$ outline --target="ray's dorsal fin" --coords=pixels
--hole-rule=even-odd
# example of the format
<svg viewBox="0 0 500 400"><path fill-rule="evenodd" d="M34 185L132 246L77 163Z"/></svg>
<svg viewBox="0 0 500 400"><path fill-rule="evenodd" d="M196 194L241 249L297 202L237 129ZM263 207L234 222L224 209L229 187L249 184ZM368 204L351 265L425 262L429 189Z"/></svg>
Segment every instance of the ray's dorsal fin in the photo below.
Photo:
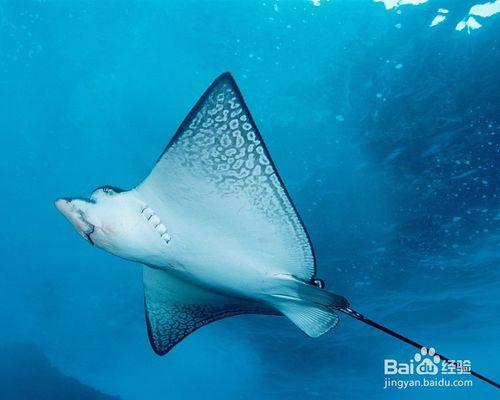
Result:
<svg viewBox="0 0 500 400"><path fill-rule="evenodd" d="M145 291L145 311L149 340L154 351L159 355L164 355L174 346L191 333L209 323L231 316L243 314L277 314L273 310L257 303L222 296L185 282L171 274L144 265L143 270L143 279Z"/></svg>
<svg viewBox="0 0 500 400"><path fill-rule="evenodd" d="M278 173L254 121L232 76L225 72L209 87L189 113L160 157L154 169L137 189L148 203L155 207L165 220L178 221L179 230L189 222L206 230L203 237L220 237L229 238L225 248L234 248L277 273L287 273L309 282L314 276L316 269L312 246L305 228Z"/></svg>

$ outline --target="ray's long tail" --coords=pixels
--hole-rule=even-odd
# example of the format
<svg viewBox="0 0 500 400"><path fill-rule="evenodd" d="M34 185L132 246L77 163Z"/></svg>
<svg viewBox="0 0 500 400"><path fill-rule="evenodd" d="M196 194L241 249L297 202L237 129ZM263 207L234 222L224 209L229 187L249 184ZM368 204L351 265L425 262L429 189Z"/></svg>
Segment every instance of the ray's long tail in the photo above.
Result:
<svg viewBox="0 0 500 400"><path fill-rule="evenodd" d="M268 288L275 308L287 317L298 327L310 337L317 337L327 332L337 325L339 318L337 312L343 313L396 338L420 350L424 348L422 345L368 318L351 308L347 299L323 289L322 285L316 285L298 279L290 275L276 275L272 285ZM471 375L488 383L495 387L500 388L499 384L483 375L472 370L468 371ZM446 357L441 354L435 353L440 359L457 368L459 367L455 360Z"/></svg>
<svg viewBox="0 0 500 400"><path fill-rule="evenodd" d="M426 347L392 330L369 319L362 314L352 309L348 306L338 308L339 311L373 327L402 341L416 348L421 349ZM470 369L470 374L475 377L484 381L492 385L497 388L500 388L500 385L494 381ZM455 367L459 367L455 361L438 353L435 353L440 359Z"/></svg>

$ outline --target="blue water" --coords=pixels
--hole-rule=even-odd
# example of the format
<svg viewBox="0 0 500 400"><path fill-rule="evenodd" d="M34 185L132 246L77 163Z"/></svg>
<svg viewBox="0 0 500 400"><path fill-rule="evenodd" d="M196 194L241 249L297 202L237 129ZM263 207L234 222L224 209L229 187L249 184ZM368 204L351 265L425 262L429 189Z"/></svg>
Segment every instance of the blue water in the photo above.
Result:
<svg viewBox="0 0 500 400"><path fill-rule="evenodd" d="M330 289L349 298L355 308L378 321L453 358L470 359L474 369L499 381L500 344L499 201L499 15L479 19L481 29L456 31L455 27L475 2L442 0L390 9L370 1L322 1L318 7L309 1L67 1L0 1L1 222L0 337L0 391L10 399L107 399L114 395L126 400L170 398L251 399L469 399L491 399L498 392L475 378L472 388L384 389L383 359L411 360L416 350L346 316L332 333L311 340L283 317L237 316L207 326L185 340L163 358L151 351L145 328L141 268L98 250L81 240L52 204L57 197L88 194L103 183L130 189L145 177L189 109L213 79L226 70L232 71L311 236L317 256L319 274ZM428 27L440 6L450 10L445 21L434 27Z"/></svg>

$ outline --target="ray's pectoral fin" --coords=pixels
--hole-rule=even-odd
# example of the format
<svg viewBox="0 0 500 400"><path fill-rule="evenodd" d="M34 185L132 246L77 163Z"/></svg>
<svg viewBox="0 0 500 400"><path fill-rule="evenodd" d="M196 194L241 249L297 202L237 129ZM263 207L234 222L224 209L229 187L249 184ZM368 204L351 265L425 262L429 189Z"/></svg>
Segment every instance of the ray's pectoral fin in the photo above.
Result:
<svg viewBox="0 0 500 400"><path fill-rule="evenodd" d="M214 235L246 239L238 242L240 254L250 255L268 269L276 268L308 281L315 276L315 262L312 247L306 230L281 179L247 106L231 74L225 73L215 80L192 109L168 145L150 174L137 190L145 201L174 226L176 221L182 217L182 224L174 228L178 231L188 224L208 227L205 236Z"/></svg>
<svg viewBox="0 0 500 400"><path fill-rule="evenodd" d="M164 355L174 346L191 333L209 323L231 316L243 314L276 314L276 312L259 304L251 302L246 302L217 294L191 284L163 271L146 266L143 266L143 278L145 290L145 309L149 340L154 351L159 355Z"/></svg>

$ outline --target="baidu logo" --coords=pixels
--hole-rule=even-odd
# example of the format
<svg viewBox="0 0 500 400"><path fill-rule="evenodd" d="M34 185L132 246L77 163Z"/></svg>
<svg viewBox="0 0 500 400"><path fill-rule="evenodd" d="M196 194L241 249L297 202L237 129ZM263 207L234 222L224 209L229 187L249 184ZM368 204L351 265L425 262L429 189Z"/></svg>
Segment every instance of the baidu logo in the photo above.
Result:
<svg viewBox="0 0 500 400"><path fill-rule="evenodd" d="M409 375L413 374L424 375L434 375L438 374L439 370L440 357L436 353L435 349L432 347L428 349L426 347L422 347L420 352L415 353L414 357L408 362L399 362L393 359L384 359L384 373L387 375Z"/></svg>
<svg viewBox="0 0 500 400"><path fill-rule="evenodd" d="M419 353L414 354L414 361L418 363L415 368L416 373L420 375L424 375L428 374L431 375L435 375L439 372L439 368L440 358L436 353L434 348L432 346L428 351L426 347L422 347Z"/></svg>
<svg viewBox="0 0 500 400"><path fill-rule="evenodd" d="M384 389L389 388L405 389L413 387L467 387L472 386L472 381L463 379L468 375L464 375L462 379L456 379L461 377L456 375L470 374L471 368L471 364L470 360L443 360L436 352L434 347L429 348L423 347L407 362L400 362L394 359L384 359L384 370L385 378Z"/></svg>

